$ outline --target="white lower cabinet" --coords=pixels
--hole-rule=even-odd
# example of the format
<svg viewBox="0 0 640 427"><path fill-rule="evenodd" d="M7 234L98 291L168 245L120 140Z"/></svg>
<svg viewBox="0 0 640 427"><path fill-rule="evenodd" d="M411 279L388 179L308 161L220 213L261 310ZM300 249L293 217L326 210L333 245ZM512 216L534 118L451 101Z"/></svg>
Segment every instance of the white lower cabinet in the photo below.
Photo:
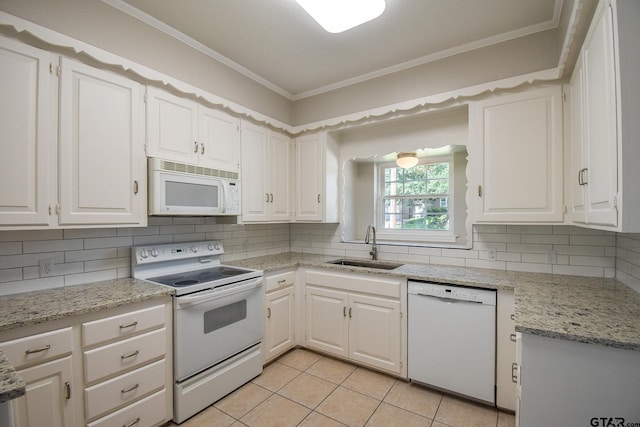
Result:
<svg viewBox="0 0 640 427"><path fill-rule="evenodd" d="M266 313L263 348L265 363L280 355L291 348L295 345L295 319L296 307L294 287L294 283L295 271L282 272L284 273L268 274L265 278L266 288L265 307Z"/></svg>
<svg viewBox="0 0 640 427"><path fill-rule="evenodd" d="M524 333L519 335L518 343L519 383L520 392L517 415L519 427L560 426L573 427L634 425L640 418L640 408L638 396L638 388L640 384L640 353L636 350L617 348L596 344L571 341Z"/></svg>
<svg viewBox="0 0 640 427"><path fill-rule="evenodd" d="M44 426L63 427L79 425L77 414L77 408L81 407L78 396L72 393L73 385L73 368L72 357L73 343L71 326L61 329L32 335L0 343L0 348L5 354L10 363L16 368L18 374L26 382L26 395L10 401L10 427Z"/></svg>
<svg viewBox="0 0 640 427"><path fill-rule="evenodd" d="M162 304L83 323L83 341L85 418L89 426L116 425L153 426L172 418L171 359L167 360L171 352L171 304Z"/></svg>
<svg viewBox="0 0 640 427"><path fill-rule="evenodd" d="M9 427L32 427L36 426L69 427L84 425L97 426L131 425L136 427L161 425L172 418L173 395L172 391L171 318L171 300L167 297L134 304L98 313L93 313L53 322L59 329L46 331L46 323L0 333L0 348L27 386L25 395L9 402Z"/></svg>
<svg viewBox="0 0 640 427"><path fill-rule="evenodd" d="M352 361L398 375L406 377L406 293L406 281L389 278L312 270L308 270L304 272L305 282L305 345L310 348L334 355L346 358Z"/></svg>
<svg viewBox="0 0 640 427"><path fill-rule="evenodd" d="M496 343L497 347L496 356L496 405L500 408L515 411L516 407L517 386L516 375L516 343L515 320L515 307L514 294L513 290L502 289L498 289L497 294L497 320Z"/></svg>

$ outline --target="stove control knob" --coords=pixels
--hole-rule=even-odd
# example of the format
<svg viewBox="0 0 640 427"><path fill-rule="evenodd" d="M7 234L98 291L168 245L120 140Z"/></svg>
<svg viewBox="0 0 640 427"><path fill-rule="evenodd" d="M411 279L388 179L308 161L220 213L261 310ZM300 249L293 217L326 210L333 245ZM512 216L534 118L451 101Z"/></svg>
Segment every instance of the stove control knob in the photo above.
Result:
<svg viewBox="0 0 640 427"><path fill-rule="evenodd" d="M208 249L209 251L213 251L214 250L214 246L213 243L209 243L208 245Z"/></svg>
<svg viewBox="0 0 640 427"><path fill-rule="evenodd" d="M214 241L214 248L217 250L221 249L220 248L220 244L217 240L215 243Z"/></svg>
<svg viewBox="0 0 640 427"><path fill-rule="evenodd" d="M150 256L156 257L160 254L159 253L157 249L153 248L150 253L152 255Z"/></svg>
<svg viewBox="0 0 640 427"><path fill-rule="evenodd" d="M194 253L197 253L198 251L198 247L194 245L194 246L191 247L191 251Z"/></svg>
<svg viewBox="0 0 640 427"><path fill-rule="evenodd" d="M147 258L149 256L149 252L145 249L142 249L139 254L139 256L143 259Z"/></svg>

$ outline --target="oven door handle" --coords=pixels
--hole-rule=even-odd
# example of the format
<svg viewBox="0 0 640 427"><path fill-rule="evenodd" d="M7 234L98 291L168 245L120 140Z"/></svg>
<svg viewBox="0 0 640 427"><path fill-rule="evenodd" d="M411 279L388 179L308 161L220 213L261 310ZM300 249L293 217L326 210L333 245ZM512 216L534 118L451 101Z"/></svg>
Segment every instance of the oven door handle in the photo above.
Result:
<svg viewBox="0 0 640 427"><path fill-rule="evenodd" d="M176 298L177 307L180 308L204 302L213 300L237 293L246 291L258 287L262 286L263 278L260 277L249 282L242 283L235 286L231 286L227 289L214 289L198 293L191 296L180 296Z"/></svg>

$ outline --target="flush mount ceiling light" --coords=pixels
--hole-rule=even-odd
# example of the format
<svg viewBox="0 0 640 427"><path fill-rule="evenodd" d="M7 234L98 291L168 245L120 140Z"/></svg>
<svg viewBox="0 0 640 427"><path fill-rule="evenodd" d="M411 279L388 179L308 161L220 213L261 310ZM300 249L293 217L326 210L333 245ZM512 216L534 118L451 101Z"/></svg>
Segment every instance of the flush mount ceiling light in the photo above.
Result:
<svg viewBox="0 0 640 427"><path fill-rule="evenodd" d="M418 162L417 154L414 152L399 152L397 155L396 163L399 167L404 168L410 168L415 166Z"/></svg>
<svg viewBox="0 0 640 427"><path fill-rule="evenodd" d="M386 6L385 0L295 0L299 5L327 31L331 33L339 33L374 19L381 15Z"/></svg>

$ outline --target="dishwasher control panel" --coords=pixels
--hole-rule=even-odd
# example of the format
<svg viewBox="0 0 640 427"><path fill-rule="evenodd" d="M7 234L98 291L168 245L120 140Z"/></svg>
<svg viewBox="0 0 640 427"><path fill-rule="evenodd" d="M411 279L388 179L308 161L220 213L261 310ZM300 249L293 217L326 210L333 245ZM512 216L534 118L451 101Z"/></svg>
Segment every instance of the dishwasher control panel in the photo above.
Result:
<svg viewBox="0 0 640 427"><path fill-rule="evenodd" d="M408 293L411 295L416 295L429 296L438 298L473 302L492 305L496 304L496 290L471 288L436 283L408 281Z"/></svg>

